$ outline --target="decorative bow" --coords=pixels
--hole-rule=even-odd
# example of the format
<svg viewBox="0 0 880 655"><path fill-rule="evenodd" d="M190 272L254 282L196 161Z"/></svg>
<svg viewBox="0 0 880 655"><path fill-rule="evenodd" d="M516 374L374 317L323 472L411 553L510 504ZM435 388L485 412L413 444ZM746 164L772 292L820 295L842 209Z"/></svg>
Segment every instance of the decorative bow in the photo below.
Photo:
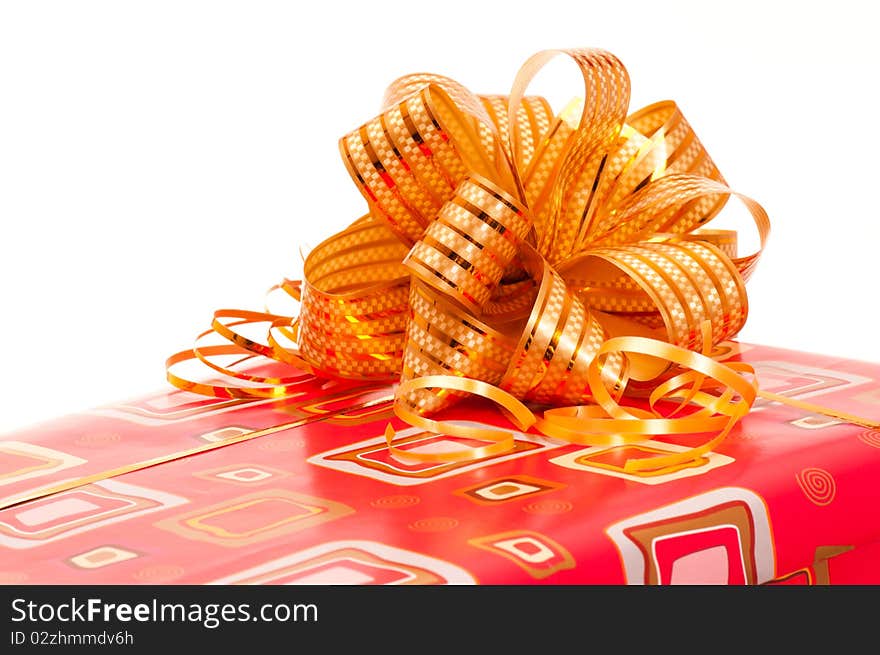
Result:
<svg viewBox="0 0 880 655"><path fill-rule="evenodd" d="M651 475L693 461L715 446L750 408L758 390L748 365L713 361L712 347L736 334L747 320L745 283L761 252L738 258L735 232L703 229L734 194L752 213L763 249L770 221L759 203L731 191L675 103L662 101L627 116L630 88L627 70L613 54L591 48L539 52L521 67L509 96L477 96L447 77L422 74L401 77L386 90L383 113L340 139L342 159L368 205L370 212L316 247L305 259L303 281L276 286L301 302L299 317L224 309L216 313L212 329L234 343L199 346L168 359L168 379L181 388L223 397L286 396L308 375L375 381L397 381L394 412L410 424L475 440L482 446L440 455L398 451L400 456L434 461L487 456L513 447L512 434L503 430L474 428L430 418L465 395L476 394L497 402L520 430L533 426L549 436L583 444L618 444L646 439L646 435L712 434L702 445L678 454L628 461L625 469ZM555 116L544 98L524 95L529 82L548 60L561 53L575 62L584 80L583 100ZM183 361L198 358L233 384L194 382L171 370ZM296 368L288 378L241 368L241 356L261 355ZM236 325L267 324L264 340L247 338ZM236 357L236 363L220 367L218 356ZM393 429L385 433L393 450Z"/></svg>

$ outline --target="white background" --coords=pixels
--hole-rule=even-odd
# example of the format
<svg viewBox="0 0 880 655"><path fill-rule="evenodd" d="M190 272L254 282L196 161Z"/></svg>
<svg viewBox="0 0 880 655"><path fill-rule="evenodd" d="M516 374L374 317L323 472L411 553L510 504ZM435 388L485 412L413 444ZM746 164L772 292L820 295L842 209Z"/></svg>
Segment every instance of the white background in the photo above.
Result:
<svg viewBox="0 0 880 655"><path fill-rule="evenodd" d="M0 2L0 339L5 347L0 372L0 431L163 387L165 356L188 345L218 307L260 308L264 290L282 276L298 274L301 247L313 246L363 213L364 205L338 157L336 139L377 113L385 85L406 72L427 71L450 75L478 93L506 93L521 62L540 49L589 45L614 51L629 69L633 87L633 109L662 98L676 99L732 187L762 202L774 222L770 243L749 286L751 315L740 339L879 362L877 269L880 248L876 82L880 51L870 2L591 2L360 2L142 2ZM556 108L579 92L573 76L545 76Z"/></svg>

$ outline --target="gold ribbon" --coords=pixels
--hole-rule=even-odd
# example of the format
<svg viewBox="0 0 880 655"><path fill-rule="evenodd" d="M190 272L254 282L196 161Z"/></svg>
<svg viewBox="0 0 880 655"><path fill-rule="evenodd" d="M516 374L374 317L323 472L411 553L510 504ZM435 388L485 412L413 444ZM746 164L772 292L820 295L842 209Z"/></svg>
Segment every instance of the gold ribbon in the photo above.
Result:
<svg viewBox="0 0 880 655"><path fill-rule="evenodd" d="M221 310L193 350L175 354L167 362L170 382L181 388L217 396L280 396L290 393L306 374L363 380L396 381L395 413L411 425L477 440L487 445L441 455L418 455L395 449L393 428L386 431L389 445L400 457L451 460L488 456L512 448L512 435L504 430L466 428L431 417L464 396L477 394L497 404L520 430L531 426L552 437L589 445L629 443L653 435L706 434L703 444L681 453L627 462L627 470L649 475L698 460L721 441L749 410L758 392L752 369L741 363L723 365L710 357L713 346L739 332L749 314L745 285L769 233L769 217L756 201L731 191L676 104L662 101L627 116L630 92L628 73L615 55L594 48L538 52L521 67L509 96L479 96L444 76L421 74L400 78L388 88L382 113L340 139L342 160L368 204L369 212L316 247L306 258L302 282L287 281L273 289L300 303L299 314ZM525 95L530 81L547 61L559 54L575 62L583 82L583 100L555 116L544 98ZM704 229L732 195L741 201L753 217L761 246L755 253L738 257L736 232ZM176 371L192 359L209 365L215 380L201 383ZM290 364L295 370L286 377L252 368L255 355ZM204 344L214 333L232 343ZM244 332L262 325L262 338Z"/></svg>

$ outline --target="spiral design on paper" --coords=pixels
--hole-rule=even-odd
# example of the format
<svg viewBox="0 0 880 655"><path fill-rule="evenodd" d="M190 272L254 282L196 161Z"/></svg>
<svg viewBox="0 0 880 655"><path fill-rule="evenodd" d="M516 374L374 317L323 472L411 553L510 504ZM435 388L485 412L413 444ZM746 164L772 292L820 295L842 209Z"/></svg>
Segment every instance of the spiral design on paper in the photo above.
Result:
<svg viewBox="0 0 880 655"><path fill-rule="evenodd" d="M818 506L826 506L832 502L836 494L836 484L834 478L829 472L819 468L806 468L796 475L798 484L806 497L812 502Z"/></svg>
<svg viewBox="0 0 880 655"><path fill-rule="evenodd" d="M136 572L133 577L141 582L160 584L172 581L182 576L186 572L182 566L172 565L157 564L143 568Z"/></svg>
<svg viewBox="0 0 880 655"><path fill-rule="evenodd" d="M524 506L522 510L527 513L541 515L556 515L571 512L574 506L571 502L564 500L545 499L532 502Z"/></svg>
<svg viewBox="0 0 880 655"><path fill-rule="evenodd" d="M415 506L421 502L419 496L400 494L380 497L372 500L369 504L373 507L381 509L397 509Z"/></svg>
<svg viewBox="0 0 880 655"><path fill-rule="evenodd" d="M459 521L451 517L431 517L418 520L408 525L409 529L416 532L443 532L453 529L459 525Z"/></svg>
<svg viewBox="0 0 880 655"><path fill-rule="evenodd" d="M875 448L880 448L880 431L876 430L866 430L858 435L859 440L866 444Z"/></svg>
<svg viewBox="0 0 880 655"><path fill-rule="evenodd" d="M82 447L89 447L100 448L106 446L115 444L121 441L121 437L118 433L112 432L96 432L92 433L87 433L80 436L74 440L75 444Z"/></svg>

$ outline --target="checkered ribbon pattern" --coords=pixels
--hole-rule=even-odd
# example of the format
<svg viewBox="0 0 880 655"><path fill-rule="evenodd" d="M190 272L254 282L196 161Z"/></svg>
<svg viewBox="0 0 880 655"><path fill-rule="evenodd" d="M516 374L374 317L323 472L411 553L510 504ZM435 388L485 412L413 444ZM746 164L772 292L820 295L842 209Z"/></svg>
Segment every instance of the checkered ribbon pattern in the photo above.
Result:
<svg viewBox="0 0 880 655"><path fill-rule="evenodd" d="M540 51L522 65L509 95L477 95L450 78L425 73L401 77L387 88L381 113L340 139L340 152L348 172L367 203L369 212L313 249L305 259L302 281L285 280L271 291L299 303L299 312L220 310L193 347L167 359L168 379L179 388L220 397L282 397L311 376L394 384L394 412L408 424L472 439L474 447L451 453L399 453L401 457L447 461L485 456L512 448L511 430L489 426L484 429L442 420L442 411L470 394L495 402L512 425L581 444L622 444L660 435L702 435L699 444L680 454L628 461L627 470L656 474L693 463L717 445L751 406L759 390L748 365L713 360L713 347L737 334L749 314L745 284L758 260L771 226L760 204L731 190L675 102L663 100L628 115L630 84L627 71L615 55L595 48ZM574 61L583 83L581 96L556 115L544 98L525 94L532 79L549 60L558 56ZM760 246L752 255L737 256L737 232L705 228L733 197L742 202L754 220ZM206 378L179 372L194 363L211 374ZM258 358L269 358L273 365L254 366ZM394 450L394 428L385 433Z"/></svg>

